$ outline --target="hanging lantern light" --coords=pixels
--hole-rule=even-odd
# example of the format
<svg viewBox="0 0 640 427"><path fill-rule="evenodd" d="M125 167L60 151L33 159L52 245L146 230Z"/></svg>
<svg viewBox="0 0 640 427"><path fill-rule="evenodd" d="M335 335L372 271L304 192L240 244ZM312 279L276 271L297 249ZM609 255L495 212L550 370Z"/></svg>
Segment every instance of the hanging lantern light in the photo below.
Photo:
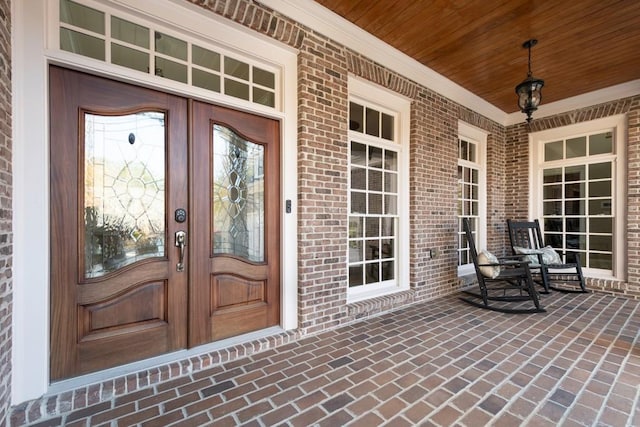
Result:
<svg viewBox="0 0 640 427"><path fill-rule="evenodd" d="M527 78L519 84L516 87L515 91L518 97L518 105L521 111L527 115L527 123L532 120L531 114L538 108L542 98L541 90L544 85L544 80L533 77L531 70L531 48L537 44L537 39L532 39L523 43L523 48L528 49L528 71Z"/></svg>

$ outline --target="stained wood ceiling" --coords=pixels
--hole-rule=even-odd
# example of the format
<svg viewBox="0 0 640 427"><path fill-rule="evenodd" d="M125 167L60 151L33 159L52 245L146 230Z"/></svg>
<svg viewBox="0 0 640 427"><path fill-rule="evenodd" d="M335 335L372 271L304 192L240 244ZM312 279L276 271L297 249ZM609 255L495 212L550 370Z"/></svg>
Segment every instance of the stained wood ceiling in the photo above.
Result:
<svg viewBox="0 0 640 427"><path fill-rule="evenodd" d="M522 47L523 42L532 38L539 39L532 51L532 75L545 81L542 103L549 103L640 78L640 0L322 0L315 1L508 113L518 111L514 89L527 75L527 50Z"/></svg>

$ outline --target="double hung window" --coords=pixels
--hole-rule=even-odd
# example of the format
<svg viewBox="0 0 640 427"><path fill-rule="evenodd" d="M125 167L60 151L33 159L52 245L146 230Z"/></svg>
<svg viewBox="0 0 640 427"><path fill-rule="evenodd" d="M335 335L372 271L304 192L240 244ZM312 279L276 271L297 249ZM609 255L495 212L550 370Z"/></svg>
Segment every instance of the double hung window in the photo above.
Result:
<svg viewBox="0 0 640 427"><path fill-rule="evenodd" d="M407 286L408 265L407 254L408 207L407 164L407 151L402 143L402 138L408 136L404 129L408 114L408 103L404 99L388 100L392 95L367 85L359 80L350 80L351 96L349 106L349 204L348 227L348 279L350 299L360 299L396 291ZM386 99L375 98L376 94Z"/></svg>
<svg viewBox="0 0 640 427"><path fill-rule="evenodd" d="M486 227L485 213L486 197L485 183L486 179L485 165L486 137L485 133L464 123L459 123L458 150L458 164L457 168L458 180L457 208L458 224L457 238L458 244L458 272L460 276L471 272L473 267L469 252L469 245L466 239L462 224L464 218L468 218L473 233L476 239L475 243L478 248L484 247L486 242L486 235L484 231Z"/></svg>

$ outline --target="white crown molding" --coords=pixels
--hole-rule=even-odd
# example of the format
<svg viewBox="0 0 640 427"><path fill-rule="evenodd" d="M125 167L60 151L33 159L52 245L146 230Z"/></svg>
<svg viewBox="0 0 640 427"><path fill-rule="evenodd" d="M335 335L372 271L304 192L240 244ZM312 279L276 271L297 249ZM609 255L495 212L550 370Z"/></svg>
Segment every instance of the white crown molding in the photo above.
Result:
<svg viewBox="0 0 640 427"><path fill-rule="evenodd" d="M262 4L310 28L396 72L476 112L505 126L513 125L525 121L525 117L521 112L508 113L491 104L440 74L413 59L312 0L259 0ZM640 79L552 103L541 105L535 113L535 118L545 117L634 95L640 94ZM518 102L514 94L514 105Z"/></svg>
<svg viewBox="0 0 640 427"><path fill-rule="evenodd" d="M640 79L621 84L583 94L547 104L542 104L534 114L534 119L537 119L563 113L574 110L633 96L640 94ZM505 125L508 126L520 123L524 121L526 116L520 112L516 112L508 115Z"/></svg>

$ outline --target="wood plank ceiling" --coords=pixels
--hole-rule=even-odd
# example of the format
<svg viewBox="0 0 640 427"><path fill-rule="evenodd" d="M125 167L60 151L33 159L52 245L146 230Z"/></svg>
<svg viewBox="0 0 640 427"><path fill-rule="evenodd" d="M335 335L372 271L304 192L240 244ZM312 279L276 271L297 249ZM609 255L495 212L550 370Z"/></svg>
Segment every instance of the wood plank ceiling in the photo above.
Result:
<svg viewBox="0 0 640 427"><path fill-rule="evenodd" d="M315 0L320 4L508 113L518 111L515 86L527 77L527 50L522 47L523 42L532 38L539 39L532 51L532 71L534 76L545 81L542 103L549 103L640 78L640 0Z"/></svg>

